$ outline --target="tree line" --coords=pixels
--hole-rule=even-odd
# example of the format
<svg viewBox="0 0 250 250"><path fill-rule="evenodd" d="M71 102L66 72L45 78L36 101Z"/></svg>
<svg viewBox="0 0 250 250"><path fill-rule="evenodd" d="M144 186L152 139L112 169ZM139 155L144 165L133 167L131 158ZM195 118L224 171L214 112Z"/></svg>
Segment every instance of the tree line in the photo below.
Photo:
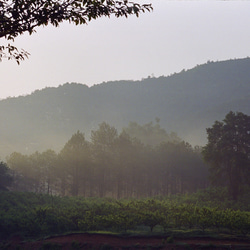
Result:
<svg viewBox="0 0 250 250"><path fill-rule="evenodd" d="M50 149L43 152L36 152L30 155L25 155L14 151L7 159L7 164L11 170L13 180L10 189L14 191L26 191L40 193L55 194L63 196L67 195L91 197L95 196L100 197L124 198L133 197L137 198L141 197L164 196L180 193L193 192L208 186L208 172L202 159L201 152L201 148L192 146L178 138L175 134L167 135L166 131L160 127L158 123L154 126L151 122L142 126L135 123L131 123L128 128L119 133L116 128L104 122L99 125L97 130L91 131L90 140L87 140L82 132L78 131L70 138L59 153ZM140 139L136 138L135 129L140 135ZM157 144L155 138L159 139ZM148 143L143 142L144 138ZM162 142L159 138L164 138Z"/></svg>

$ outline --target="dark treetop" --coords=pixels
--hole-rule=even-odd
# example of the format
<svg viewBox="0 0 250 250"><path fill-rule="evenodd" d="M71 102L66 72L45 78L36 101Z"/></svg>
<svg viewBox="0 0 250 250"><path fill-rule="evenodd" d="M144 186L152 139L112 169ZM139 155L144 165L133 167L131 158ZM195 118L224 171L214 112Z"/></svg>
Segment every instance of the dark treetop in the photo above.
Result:
<svg viewBox="0 0 250 250"><path fill-rule="evenodd" d="M34 33L36 27L51 24L57 27L62 21L67 21L76 25L85 24L94 19L104 16L109 17L114 14L117 17L133 15L139 16L140 13L152 10L151 4L142 4L142 5L124 0L120 1L110 0L5 0L0 2L0 38L3 38L14 41L15 38L25 32ZM29 55L26 51L19 51L14 45L9 44L6 46L0 46L0 60L4 57L10 59L14 58L18 63Z"/></svg>

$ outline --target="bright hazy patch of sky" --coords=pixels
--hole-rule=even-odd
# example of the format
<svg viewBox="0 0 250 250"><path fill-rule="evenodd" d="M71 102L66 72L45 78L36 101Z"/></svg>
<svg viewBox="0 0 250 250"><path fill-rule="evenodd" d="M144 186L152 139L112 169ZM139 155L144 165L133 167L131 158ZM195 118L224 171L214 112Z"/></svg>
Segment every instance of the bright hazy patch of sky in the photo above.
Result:
<svg viewBox="0 0 250 250"><path fill-rule="evenodd" d="M26 34L17 38L14 44L19 48L24 48L32 55L18 66L16 62L4 60L0 65L0 98L5 98L9 96L15 96L28 94L37 89L52 86L57 86L69 82L83 83L89 86L112 80L139 80L150 75L158 76L167 75L205 63L209 60L213 61L247 57L250 56L250 1L222 1L202 0L198 1L136 0L145 3L151 2L154 8L154 12L143 14L138 18L131 16L127 18L103 18L92 21L87 25L81 26L76 26L65 23L58 28L49 26L37 29L37 33L30 36ZM0 39L1 44L6 45L7 41Z"/></svg>

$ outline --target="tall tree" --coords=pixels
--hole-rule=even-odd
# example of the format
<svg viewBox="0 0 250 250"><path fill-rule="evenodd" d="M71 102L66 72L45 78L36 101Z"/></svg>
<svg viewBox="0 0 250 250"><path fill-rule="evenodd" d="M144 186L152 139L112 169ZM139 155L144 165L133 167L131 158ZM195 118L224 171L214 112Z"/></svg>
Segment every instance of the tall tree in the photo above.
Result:
<svg viewBox="0 0 250 250"><path fill-rule="evenodd" d="M34 180L33 171L31 170L30 161L29 157L20 153L16 152L14 152L9 156L7 158L7 164L13 172L13 182L12 186L13 190L18 191L30 191L30 192L34 191L34 185L35 181Z"/></svg>
<svg viewBox="0 0 250 250"><path fill-rule="evenodd" d="M115 191L115 197L120 198L125 197L129 197L133 194L133 190L138 182L138 179L140 170L140 166L138 163L140 157L138 147L135 141L124 131L116 138L113 150L115 154L115 163L114 161L115 166L112 170L114 178L116 190Z"/></svg>
<svg viewBox="0 0 250 250"><path fill-rule="evenodd" d="M235 113L230 111L222 122L216 121L212 127L207 129L208 141L207 145L203 149L203 154L204 158L210 165L211 177L214 182L228 185L229 191L233 199L237 200L239 193L241 184L249 184L250 164L250 116L247 115L240 112Z"/></svg>
<svg viewBox="0 0 250 250"><path fill-rule="evenodd" d="M41 170L42 174L42 179L44 186L44 192L51 194L53 193L53 186L56 182L56 169L57 159L57 155L54 150L49 149L42 153L40 158L42 162Z"/></svg>
<svg viewBox="0 0 250 250"><path fill-rule="evenodd" d="M0 162L0 190L8 190L8 188L12 183L13 179L10 173L10 170L6 163L2 162Z"/></svg>
<svg viewBox="0 0 250 250"><path fill-rule="evenodd" d="M84 193L88 174L89 176L90 162L90 158L89 143L85 139L84 134L78 131L74 134L73 134L71 138L65 145L59 155L61 164L59 171L63 171L65 175L62 177L67 179L70 186L70 193L75 196L79 194L81 190ZM63 183L64 186L66 183ZM62 181L64 182L64 179Z"/></svg>
<svg viewBox="0 0 250 250"><path fill-rule="evenodd" d="M99 193L100 197L104 196L108 189L110 190L111 186L110 184L111 180L111 176L113 175L113 170L115 163L115 144L118 136L118 132L115 128L104 122L99 125L99 129L95 131L91 131L92 153L96 171L95 174Z"/></svg>
<svg viewBox="0 0 250 250"><path fill-rule="evenodd" d="M41 153L37 151L36 152L32 154L28 157L29 163L29 169L31 176L33 180L33 190L36 192L41 193L45 192L44 178L44 174L42 169L43 167L43 163L41 155Z"/></svg>
<svg viewBox="0 0 250 250"><path fill-rule="evenodd" d="M139 16L140 13L152 10L151 4L145 4L141 5L137 3L130 2L126 0L118 0L120 1L112 0L54 0L50 1L44 0L24 0L20 1L16 0L0 1L0 38L4 37L5 39L14 41L15 38L25 32L34 33L36 28L39 26L44 26L51 24L57 27L62 21L67 21L76 25L88 23L90 20L105 16L109 17L114 14L116 17L132 15ZM14 45L9 44L6 46L0 46L0 61L4 56L9 59L14 58L18 63L23 60L28 56L28 52L21 50L20 52Z"/></svg>

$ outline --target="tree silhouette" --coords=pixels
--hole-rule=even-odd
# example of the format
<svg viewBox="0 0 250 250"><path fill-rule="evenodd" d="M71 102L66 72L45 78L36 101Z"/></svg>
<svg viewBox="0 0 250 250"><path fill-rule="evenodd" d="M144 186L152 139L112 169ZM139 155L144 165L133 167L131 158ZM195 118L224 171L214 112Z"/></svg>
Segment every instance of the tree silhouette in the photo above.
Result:
<svg viewBox="0 0 250 250"><path fill-rule="evenodd" d="M133 15L139 16L140 13L152 10L151 4L144 4L142 5L124 0L117 1L115 0L39 0L20 0L22 1L13 0L5 1L0 1L0 38L3 38L14 41L15 38L25 32L29 32L29 34L35 33L37 26L44 26L51 24L56 27L63 21L67 21L76 25L85 24L94 19L104 16L109 17L114 14L117 17ZM0 46L0 61L4 57L16 60L18 64L28 56L28 52L23 50L19 51L15 46L9 44L6 46Z"/></svg>
<svg viewBox="0 0 250 250"><path fill-rule="evenodd" d="M83 133L77 131L77 133L73 134L70 140L66 143L64 147L60 153L60 157L62 160L62 164L60 167L59 171L63 171L66 174L70 188L70 193L76 197L78 195L81 188L84 190L84 185L85 187L87 173L89 172L90 162L90 158L89 145L85 138Z"/></svg>
<svg viewBox="0 0 250 250"><path fill-rule="evenodd" d="M210 165L211 176L213 181L222 184L228 185L230 194L234 200L237 200L239 193L241 184L249 184L250 162L250 116L244 114L240 112L236 113L230 111L222 122L216 121L212 127L207 129L208 139L208 143L203 149L203 154L204 158Z"/></svg>
<svg viewBox="0 0 250 250"><path fill-rule="evenodd" d="M13 179L10 173L10 170L6 163L2 162L0 162L0 190L7 190L8 186L10 186L13 180Z"/></svg>

